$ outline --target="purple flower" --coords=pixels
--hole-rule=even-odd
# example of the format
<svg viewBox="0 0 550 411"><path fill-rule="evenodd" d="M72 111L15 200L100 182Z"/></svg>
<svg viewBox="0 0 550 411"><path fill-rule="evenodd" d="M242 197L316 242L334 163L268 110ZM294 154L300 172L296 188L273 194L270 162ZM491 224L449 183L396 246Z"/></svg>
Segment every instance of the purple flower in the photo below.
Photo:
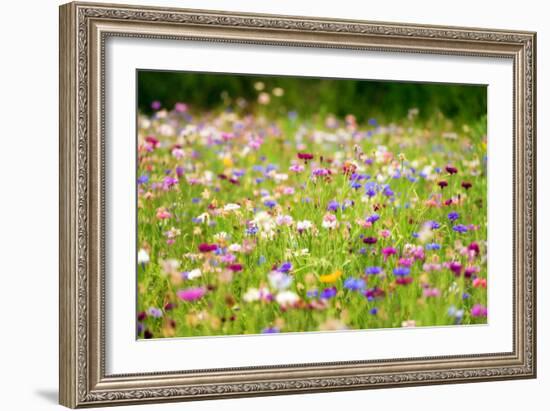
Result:
<svg viewBox="0 0 550 411"><path fill-rule="evenodd" d="M392 197L394 194L394 193L391 189L389 185L388 185L384 187L383 194L388 197Z"/></svg>
<svg viewBox="0 0 550 411"><path fill-rule="evenodd" d="M427 227L431 229L431 230L435 230L439 228L440 228L440 224L436 221L430 220L425 223Z"/></svg>
<svg viewBox="0 0 550 411"><path fill-rule="evenodd" d="M318 290L314 289L313 290L309 290L306 292L306 296L309 298L314 298L318 296L319 294Z"/></svg>
<svg viewBox="0 0 550 411"><path fill-rule="evenodd" d="M273 334L281 332L279 331L281 330L277 327L266 327L268 328L264 328L261 332L263 334Z"/></svg>
<svg viewBox="0 0 550 411"><path fill-rule="evenodd" d="M381 218L380 217L378 214L374 213L366 218L366 222L373 224L374 223Z"/></svg>
<svg viewBox="0 0 550 411"><path fill-rule="evenodd" d="M455 211L448 213L448 216L447 216L450 221L454 221L458 219L459 217L459 213Z"/></svg>
<svg viewBox="0 0 550 411"><path fill-rule="evenodd" d="M329 202L327 208L328 211L338 211L339 207L340 209L340 205L337 201L333 200Z"/></svg>
<svg viewBox="0 0 550 411"><path fill-rule="evenodd" d="M439 244L435 243L429 243L424 247L428 250L437 250L441 249L441 246Z"/></svg>
<svg viewBox="0 0 550 411"><path fill-rule="evenodd" d="M361 241L366 244L371 244L371 245L376 243L377 242L377 238L375 237L366 237Z"/></svg>
<svg viewBox="0 0 550 411"><path fill-rule="evenodd" d="M354 291L361 290L365 288L366 283L364 279L360 278L348 277L344 282L344 287L352 291Z"/></svg>
<svg viewBox="0 0 550 411"><path fill-rule="evenodd" d="M325 288L320 294L320 298L324 299L328 299L332 298L337 295L337 291L336 287L332 287L328 288Z"/></svg>
<svg viewBox="0 0 550 411"><path fill-rule="evenodd" d="M147 310L147 314L151 317L156 318L160 318L164 315L163 314L162 310L156 307L151 307Z"/></svg>
<svg viewBox="0 0 550 411"><path fill-rule="evenodd" d="M140 185L145 184L149 182L149 176L147 175L141 175L137 180L138 185Z"/></svg>
<svg viewBox="0 0 550 411"><path fill-rule="evenodd" d="M405 276L410 274L410 268L406 267L396 267L398 268L394 268L393 273L397 276Z"/></svg>
<svg viewBox="0 0 550 411"><path fill-rule="evenodd" d="M277 271L287 273L292 270L293 267L291 263L289 262L283 262L277 269Z"/></svg>
<svg viewBox="0 0 550 411"><path fill-rule="evenodd" d="M270 208L273 208L276 204L277 206L277 202L274 200L266 200L264 203L264 205Z"/></svg>
<svg viewBox="0 0 550 411"><path fill-rule="evenodd" d="M382 268L378 266L370 266L372 267L367 267L365 270L365 274L370 275L376 275L382 272Z"/></svg>
<svg viewBox="0 0 550 411"><path fill-rule="evenodd" d="M460 233L466 233L468 231L468 227L462 224L459 224L452 227L453 231Z"/></svg>
<svg viewBox="0 0 550 411"><path fill-rule="evenodd" d="M151 103L151 108L154 110L160 110L160 109L162 106L161 102L157 100L156 100Z"/></svg>

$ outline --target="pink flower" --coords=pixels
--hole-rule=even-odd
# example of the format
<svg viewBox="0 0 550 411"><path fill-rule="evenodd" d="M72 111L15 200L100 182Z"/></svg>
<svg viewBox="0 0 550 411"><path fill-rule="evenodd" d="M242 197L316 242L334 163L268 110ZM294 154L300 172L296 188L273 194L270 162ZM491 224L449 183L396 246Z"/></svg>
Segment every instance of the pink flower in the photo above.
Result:
<svg viewBox="0 0 550 411"><path fill-rule="evenodd" d="M299 164L294 164L290 166L289 170L298 173L304 171L304 166Z"/></svg>
<svg viewBox="0 0 550 411"><path fill-rule="evenodd" d="M391 234L390 230L384 229L382 230L380 230L379 235L384 238L388 238Z"/></svg>
<svg viewBox="0 0 550 411"><path fill-rule="evenodd" d="M171 218L171 213L163 207L161 207L156 210L156 217L161 220Z"/></svg>
<svg viewBox="0 0 550 411"><path fill-rule="evenodd" d="M424 297L439 297L440 295L440 290L436 288L425 288L424 287L423 292Z"/></svg>
<svg viewBox="0 0 550 411"><path fill-rule="evenodd" d="M177 102L174 107L174 110L179 113L183 113L186 112L188 108L187 104L181 102Z"/></svg>
<svg viewBox="0 0 550 411"><path fill-rule="evenodd" d="M472 285L477 288L478 287L482 288L486 288L487 286L487 281L486 279L477 277L473 280Z"/></svg>
<svg viewBox="0 0 550 411"><path fill-rule="evenodd" d="M191 301L195 301L200 299L205 295L207 291L205 287L191 287L193 288L182 289L177 291L176 293L177 295L181 300L190 302Z"/></svg>
<svg viewBox="0 0 550 411"><path fill-rule="evenodd" d="M409 267L412 265L413 261L412 259L408 258L401 258L398 260L398 264L401 266L405 267Z"/></svg>

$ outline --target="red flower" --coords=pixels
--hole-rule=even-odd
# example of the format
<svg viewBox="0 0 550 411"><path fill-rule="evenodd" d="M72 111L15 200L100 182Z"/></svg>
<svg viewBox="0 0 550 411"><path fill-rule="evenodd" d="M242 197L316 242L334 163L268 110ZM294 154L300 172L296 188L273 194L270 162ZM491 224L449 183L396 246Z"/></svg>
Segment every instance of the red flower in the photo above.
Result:
<svg viewBox="0 0 550 411"><path fill-rule="evenodd" d="M217 250L218 246L215 244L200 243L198 247L199 251L203 253L211 252Z"/></svg>
<svg viewBox="0 0 550 411"><path fill-rule="evenodd" d="M297 153L297 155L298 159L305 160L309 160L313 159L314 156L312 154L308 153Z"/></svg>
<svg viewBox="0 0 550 411"><path fill-rule="evenodd" d="M243 267L241 264L236 263L234 264L230 264L227 268L232 271L235 272L242 271Z"/></svg>
<svg viewBox="0 0 550 411"><path fill-rule="evenodd" d="M405 276L403 277L399 277L396 279L396 283L400 285L407 285L413 282L413 278L409 276Z"/></svg>
<svg viewBox="0 0 550 411"><path fill-rule="evenodd" d="M445 169L450 175L455 174L458 172L458 169L455 167L449 165L445 167Z"/></svg>
<svg viewBox="0 0 550 411"><path fill-rule="evenodd" d="M471 188L472 187L472 183L467 181L465 181L461 183L461 186L465 189L467 190Z"/></svg>
<svg viewBox="0 0 550 411"><path fill-rule="evenodd" d="M443 180L441 181L440 181L437 183L442 190L443 188L448 186L448 185L447 181Z"/></svg>

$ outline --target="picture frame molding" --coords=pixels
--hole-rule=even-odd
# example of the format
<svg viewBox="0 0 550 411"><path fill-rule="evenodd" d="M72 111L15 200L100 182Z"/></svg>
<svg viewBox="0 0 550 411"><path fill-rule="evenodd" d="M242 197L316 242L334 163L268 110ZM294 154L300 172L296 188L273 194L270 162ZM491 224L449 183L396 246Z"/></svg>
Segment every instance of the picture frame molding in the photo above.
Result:
<svg viewBox="0 0 550 411"><path fill-rule="evenodd" d="M332 391L511 379L536 378L536 34L531 32L326 19L195 10L72 2L60 7L60 228L60 335L60 403L71 408L149 402L195 400L234 397ZM114 36L122 37L212 41L266 45L335 48L462 56L499 57L513 60L514 69L514 182L514 331L512 352L453 356L272 366L125 375L105 375L105 322L104 309L105 277L105 40Z"/></svg>

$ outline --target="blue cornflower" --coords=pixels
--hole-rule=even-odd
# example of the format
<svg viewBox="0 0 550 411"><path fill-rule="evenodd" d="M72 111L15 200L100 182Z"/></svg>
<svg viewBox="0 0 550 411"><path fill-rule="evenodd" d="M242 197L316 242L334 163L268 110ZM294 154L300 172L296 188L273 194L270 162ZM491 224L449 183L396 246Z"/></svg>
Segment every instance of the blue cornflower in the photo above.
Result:
<svg viewBox="0 0 550 411"><path fill-rule="evenodd" d="M246 228L246 234L251 236L256 235L258 231L258 227L254 226L253 226Z"/></svg>
<svg viewBox="0 0 550 411"><path fill-rule="evenodd" d="M342 210L346 210L344 209L354 206L355 202L352 200L346 199L345 201L344 199L342 206Z"/></svg>
<svg viewBox="0 0 550 411"><path fill-rule="evenodd" d="M394 193L391 189L389 185L386 185L384 188L383 193L385 196L390 197L394 195Z"/></svg>
<svg viewBox="0 0 550 411"><path fill-rule="evenodd" d="M366 284L364 279L360 278L348 277L344 282L344 287L352 291L355 291L364 289Z"/></svg>
<svg viewBox="0 0 550 411"><path fill-rule="evenodd" d="M447 214L449 215L447 216L450 221L454 221L458 219L459 217L459 213L455 211L453 211Z"/></svg>
<svg viewBox="0 0 550 411"><path fill-rule="evenodd" d="M424 247L428 250L437 250L441 249L441 246L439 244L435 243L429 243Z"/></svg>
<svg viewBox="0 0 550 411"><path fill-rule="evenodd" d="M156 318L160 318L164 315L163 314L162 310L156 307L151 307L147 310L147 314L151 317Z"/></svg>
<svg viewBox="0 0 550 411"><path fill-rule="evenodd" d="M318 296L319 294L318 290L314 289L313 290L309 290L306 292L306 296L309 298L314 298Z"/></svg>
<svg viewBox="0 0 550 411"><path fill-rule="evenodd" d="M356 190L362 187L362 184L356 180L355 180L350 183L351 188L356 189Z"/></svg>
<svg viewBox="0 0 550 411"><path fill-rule="evenodd" d="M366 195L370 197L372 197L376 195L376 191L373 189L372 188L368 188L367 190L366 188Z"/></svg>
<svg viewBox="0 0 550 411"><path fill-rule="evenodd" d="M291 263L289 262L284 262L278 267L277 271L287 273L292 270L293 267Z"/></svg>
<svg viewBox="0 0 550 411"><path fill-rule="evenodd" d="M264 171L264 167L261 165L254 165L253 167L252 165L252 170L258 172L262 172Z"/></svg>
<svg viewBox="0 0 550 411"><path fill-rule="evenodd" d="M140 175L142 176L138 177L137 182L139 185L145 184L149 182L149 176L147 175Z"/></svg>
<svg viewBox="0 0 550 411"><path fill-rule="evenodd" d="M192 200L191 200L193 204L195 204L200 203L201 199L199 198L192 198Z"/></svg>
<svg viewBox="0 0 550 411"><path fill-rule="evenodd" d="M376 275L382 272L382 268L378 266L370 266L372 267L367 267L365 270L365 274L370 275Z"/></svg>
<svg viewBox="0 0 550 411"><path fill-rule="evenodd" d="M405 276L410 274L410 268L406 267L396 267L398 268L394 268L393 273L397 276Z"/></svg>
<svg viewBox="0 0 550 411"><path fill-rule="evenodd" d="M266 200L264 203L264 205L270 208L273 208L276 204L277 206L277 202L274 200Z"/></svg>
<svg viewBox="0 0 550 411"><path fill-rule="evenodd" d="M336 211L340 208L340 204L337 201L333 200L328 203L327 208L328 211Z"/></svg>
<svg viewBox="0 0 550 411"><path fill-rule="evenodd" d="M417 232L413 232L412 235L413 238L419 238L419 233Z"/></svg>
<svg viewBox="0 0 550 411"><path fill-rule="evenodd" d="M265 263L266 261L266 257L264 255L260 255L259 259L258 260L258 265L261 265Z"/></svg>
<svg viewBox="0 0 550 411"><path fill-rule="evenodd" d="M426 226L432 230L436 230L436 229L440 228L440 224L436 221L431 220L426 222Z"/></svg>
<svg viewBox="0 0 550 411"><path fill-rule="evenodd" d="M328 299L332 298L337 295L337 291L336 287L332 287L328 288L325 288L320 294L320 298L324 299Z"/></svg>
<svg viewBox="0 0 550 411"><path fill-rule="evenodd" d="M380 216L378 214L374 213L366 218L366 221L370 223L373 223L380 219Z"/></svg>
<svg viewBox="0 0 550 411"><path fill-rule="evenodd" d="M378 309L375 307L371 309L370 308L369 313L372 315L376 315L378 313Z"/></svg>
<svg viewBox="0 0 550 411"><path fill-rule="evenodd" d="M281 332L279 331L281 330L277 327L267 327L262 330L262 334L273 334Z"/></svg>
<svg viewBox="0 0 550 411"><path fill-rule="evenodd" d="M465 225L461 224L460 224L453 226L452 230L460 233L464 233L468 231L468 229Z"/></svg>
<svg viewBox="0 0 550 411"><path fill-rule="evenodd" d="M368 121L368 123L370 126L377 127L378 125L378 121L374 118L370 118Z"/></svg>

